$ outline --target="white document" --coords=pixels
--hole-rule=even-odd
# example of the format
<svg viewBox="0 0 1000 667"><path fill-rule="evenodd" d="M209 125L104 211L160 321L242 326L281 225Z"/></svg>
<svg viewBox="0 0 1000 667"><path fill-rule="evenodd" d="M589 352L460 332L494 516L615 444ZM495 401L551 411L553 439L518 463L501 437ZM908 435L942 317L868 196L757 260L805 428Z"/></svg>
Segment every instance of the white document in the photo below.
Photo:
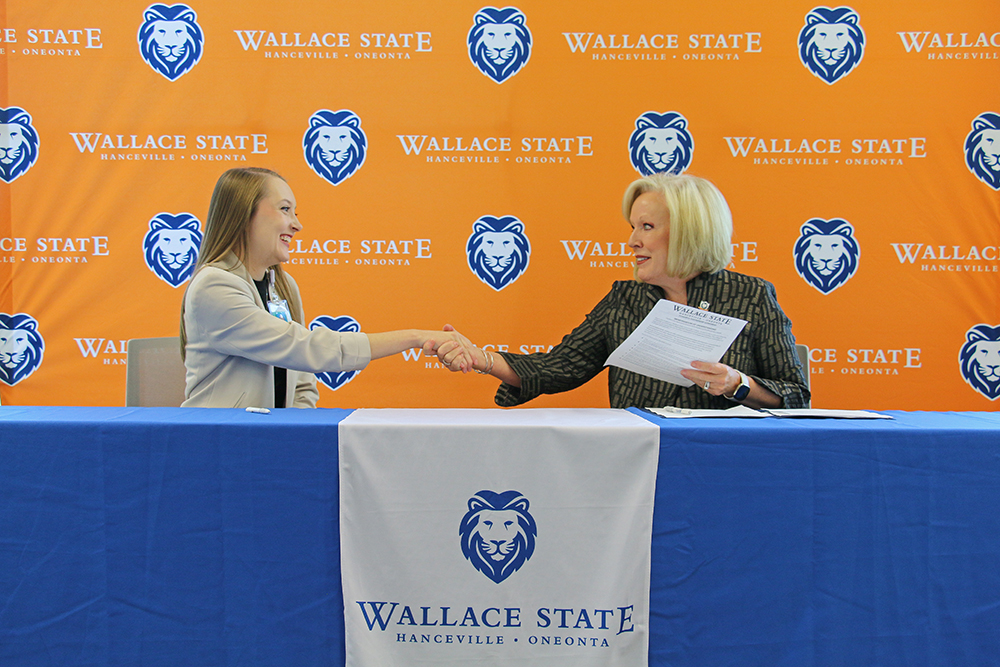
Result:
<svg viewBox="0 0 1000 667"><path fill-rule="evenodd" d="M826 418L849 419L892 419L892 415L887 415L876 412L863 410L845 410L829 409L804 408L800 409L765 409L766 412L774 416L789 418Z"/></svg>
<svg viewBox="0 0 1000 667"><path fill-rule="evenodd" d="M679 373L682 369L691 368L691 361L718 362L747 322L738 318L730 317L661 299L633 333L610 355L605 364L615 366L644 375L686 387L694 384Z"/></svg>
<svg viewBox="0 0 1000 667"><path fill-rule="evenodd" d="M765 418L773 415L768 413L741 405L726 409L686 409L669 406L660 408L648 408L647 410L661 417L672 418L730 418L734 417L747 418Z"/></svg>
<svg viewBox="0 0 1000 667"><path fill-rule="evenodd" d="M758 410L741 405L726 409L685 409L668 406L660 408L648 408L647 411L666 418L756 418L771 417L794 418L826 418L849 419L892 419L892 416L870 411L860 410L802 409L762 409Z"/></svg>

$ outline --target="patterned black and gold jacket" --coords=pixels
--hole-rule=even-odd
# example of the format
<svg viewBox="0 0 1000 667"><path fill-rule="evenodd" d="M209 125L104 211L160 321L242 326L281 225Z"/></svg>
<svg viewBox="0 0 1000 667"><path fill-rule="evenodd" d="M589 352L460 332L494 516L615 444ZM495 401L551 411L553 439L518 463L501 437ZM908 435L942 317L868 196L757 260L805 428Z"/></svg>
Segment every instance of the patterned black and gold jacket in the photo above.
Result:
<svg viewBox="0 0 1000 667"><path fill-rule="evenodd" d="M687 282L688 304L716 313L746 320L747 324L720 361L750 376L782 398L784 408L807 407L810 395L796 351L791 322L778 305L774 285L762 279L724 270L711 274L702 274ZM580 386L601 372L608 357L638 326L664 294L659 287L634 281L616 281L611 290L574 330L549 352L524 355L500 352L521 379L521 388L502 383L495 396L496 404L505 408L522 404L540 395L563 392ZM723 397L711 395L698 386L683 387L614 367L609 367L609 398L611 408L671 406L696 409L725 409L735 404Z"/></svg>

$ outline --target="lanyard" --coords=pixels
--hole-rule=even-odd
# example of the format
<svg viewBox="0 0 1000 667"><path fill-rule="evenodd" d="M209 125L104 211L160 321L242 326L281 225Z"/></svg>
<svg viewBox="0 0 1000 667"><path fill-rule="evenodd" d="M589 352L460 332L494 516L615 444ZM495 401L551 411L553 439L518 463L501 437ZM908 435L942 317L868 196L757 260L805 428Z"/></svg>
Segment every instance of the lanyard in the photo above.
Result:
<svg viewBox="0 0 1000 667"><path fill-rule="evenodd" d="M268 281L267 290L268 296L267 309L269 313L286 322L291 322L291 316L287 301L279 298L275 286L275 272L273 268L268 271Z"/></svg>

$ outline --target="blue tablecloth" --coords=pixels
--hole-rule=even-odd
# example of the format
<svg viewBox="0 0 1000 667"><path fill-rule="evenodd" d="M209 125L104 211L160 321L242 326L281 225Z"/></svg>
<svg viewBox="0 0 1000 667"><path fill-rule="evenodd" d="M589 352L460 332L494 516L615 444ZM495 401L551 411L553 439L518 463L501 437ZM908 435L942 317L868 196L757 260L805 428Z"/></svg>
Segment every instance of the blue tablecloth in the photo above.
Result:
<svg viewBox="0 0 1000 667"><path fill-rule="evenodd" d="M343 663L343 606L339 572L337 426L347 410L282 410L265 416L232 410L133 408L28 408L0 407L0 666L85 665L338 665ZM641 413L662 427L653 540L650 664L676 666L921 666L994 665L1000 655L1000 416L992 413L894 413L891 421L799 420L663 420Z"/></svg>
<svg viewBox="0 0 1000 667"><path fill-rule="evenodd" d="M988 665L1000 664L1000 415L992 413L892 413L894 420L675 420L648 418L662 425L655 505L651 597L651 664L678 666L894 667Z"/></svg>

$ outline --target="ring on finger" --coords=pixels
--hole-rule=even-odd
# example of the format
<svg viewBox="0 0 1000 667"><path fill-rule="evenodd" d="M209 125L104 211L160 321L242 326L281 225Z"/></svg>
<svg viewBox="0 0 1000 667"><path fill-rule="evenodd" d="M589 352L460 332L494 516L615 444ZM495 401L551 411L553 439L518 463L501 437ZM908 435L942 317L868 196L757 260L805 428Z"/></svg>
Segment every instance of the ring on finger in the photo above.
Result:
<svg viewBox="0 0 1000 667"><path fill-rule="evenodd" d="M704 385L704 389L707 391L709 391L711 384L711 382L710 381L706 381Z"/></svg>

